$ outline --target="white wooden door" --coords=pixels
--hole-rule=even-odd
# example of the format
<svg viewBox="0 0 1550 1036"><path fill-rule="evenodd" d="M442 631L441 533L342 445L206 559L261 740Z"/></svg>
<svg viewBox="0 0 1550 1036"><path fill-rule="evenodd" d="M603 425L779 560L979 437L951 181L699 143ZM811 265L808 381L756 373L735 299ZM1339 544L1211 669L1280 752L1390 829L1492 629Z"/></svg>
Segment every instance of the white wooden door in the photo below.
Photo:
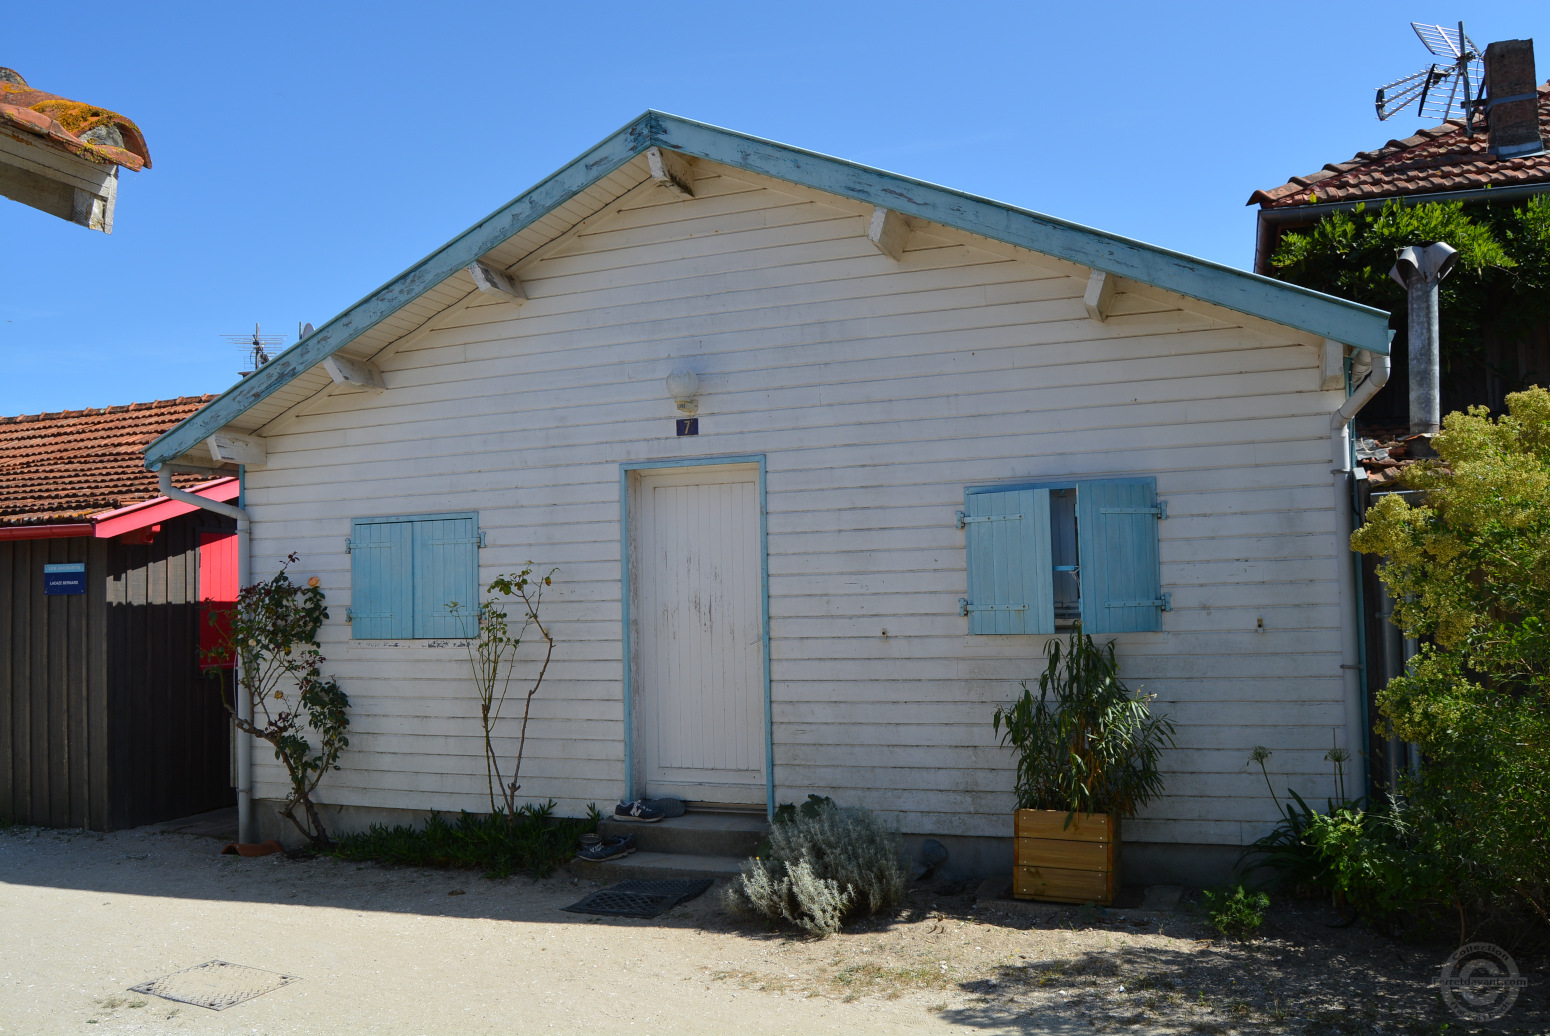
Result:
<svg viewBox="0 0 1550 1036"><path fill-rule="evenodd" d="M647 795L711 802L764 805L765 763L761 541L756 467L716 467L641 472L637 486L632 558L638 626L635 638L637 743Z"/></svg>

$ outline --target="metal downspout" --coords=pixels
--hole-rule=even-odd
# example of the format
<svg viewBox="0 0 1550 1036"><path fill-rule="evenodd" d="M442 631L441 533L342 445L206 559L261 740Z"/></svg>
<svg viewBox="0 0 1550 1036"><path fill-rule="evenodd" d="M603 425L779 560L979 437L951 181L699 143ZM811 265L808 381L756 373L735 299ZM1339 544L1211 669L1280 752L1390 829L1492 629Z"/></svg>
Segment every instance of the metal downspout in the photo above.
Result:
<svg viewBox="0 0 1550 1036"><path fill-rule="evenodd" d="M249 533L250 517L243 507L205 498L173 486L171 468L164 466L158 470L159 491L165 497L235 519L237 523L238 567L238 586L245 587L251 583ZM234 730L237 779L238 839L239 843L253 843L259 840L252 801L252 739ZM238 718L252 723L252 702L239 690L236 696ZM239 494L243 476L239 471Z"/></svg>
<svg viewBox="0 0 1550 1036"><path fill-rule="evenodd" d="M1332 473L1336 521L1336 558L1342 646L1341 668L1345 694L1346 747L1351 752L1352 784L1365 790L1369 779L1367 754L1362 750L1366 740L1364 724L1365 691L1361 677L1360 617L1357 601L1355 553L1349 546L1354 524L1354 497L1350 483L1353 460L1351 437L1351 422L1355 415L1388 381L1391 369L1390 356L1359 351L1353 362L1353 378L1364 367L1370 367L1343 404L1331 415Z"/></svg>

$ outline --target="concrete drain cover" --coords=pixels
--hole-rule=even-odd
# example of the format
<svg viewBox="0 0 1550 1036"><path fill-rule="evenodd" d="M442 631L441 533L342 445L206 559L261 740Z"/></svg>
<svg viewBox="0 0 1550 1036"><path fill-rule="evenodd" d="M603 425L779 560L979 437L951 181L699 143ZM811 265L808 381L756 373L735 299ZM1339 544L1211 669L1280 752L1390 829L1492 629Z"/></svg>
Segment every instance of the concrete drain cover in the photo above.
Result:
<svg viewBox="0 0 1550 1036"><path fill-rule="evenodd" d="M283 975L213 959L201 965L132 987L130 991L154 995L161 998L220 1011L277 989L296 980L294 976Z"/></svg>

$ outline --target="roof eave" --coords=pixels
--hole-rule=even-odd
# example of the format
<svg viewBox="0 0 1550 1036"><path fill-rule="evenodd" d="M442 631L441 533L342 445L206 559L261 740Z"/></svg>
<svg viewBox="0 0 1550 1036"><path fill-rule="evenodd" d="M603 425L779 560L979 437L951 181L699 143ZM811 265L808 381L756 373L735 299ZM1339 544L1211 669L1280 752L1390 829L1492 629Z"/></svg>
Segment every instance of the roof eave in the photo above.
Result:
<svg viewBox="0 0 1550 1036"><path fill-rule="evenodd" d="M313 367L382 320L653 145L872 204L1083 265L1374 352L1389 352L1388 313L1293 285L904 176L650 110L560 170L365 297L153 442L146 450L146 467L157 470L223 427L278 388Z"/></svg>

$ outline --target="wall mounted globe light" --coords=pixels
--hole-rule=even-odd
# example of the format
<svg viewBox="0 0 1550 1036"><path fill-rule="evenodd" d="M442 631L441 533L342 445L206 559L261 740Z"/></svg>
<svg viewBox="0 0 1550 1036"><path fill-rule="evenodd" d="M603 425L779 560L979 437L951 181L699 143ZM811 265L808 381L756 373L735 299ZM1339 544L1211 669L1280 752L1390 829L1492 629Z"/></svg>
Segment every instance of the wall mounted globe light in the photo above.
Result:
<svg viewBox="0 0 1550 1036"><path fill-rule="evenodd" d="M695 372L685 369L673 371L665 380L666 388L675 402L676 408L681 415L692 416L697 413L697 397L699 389L699 380Z"/></svg>

